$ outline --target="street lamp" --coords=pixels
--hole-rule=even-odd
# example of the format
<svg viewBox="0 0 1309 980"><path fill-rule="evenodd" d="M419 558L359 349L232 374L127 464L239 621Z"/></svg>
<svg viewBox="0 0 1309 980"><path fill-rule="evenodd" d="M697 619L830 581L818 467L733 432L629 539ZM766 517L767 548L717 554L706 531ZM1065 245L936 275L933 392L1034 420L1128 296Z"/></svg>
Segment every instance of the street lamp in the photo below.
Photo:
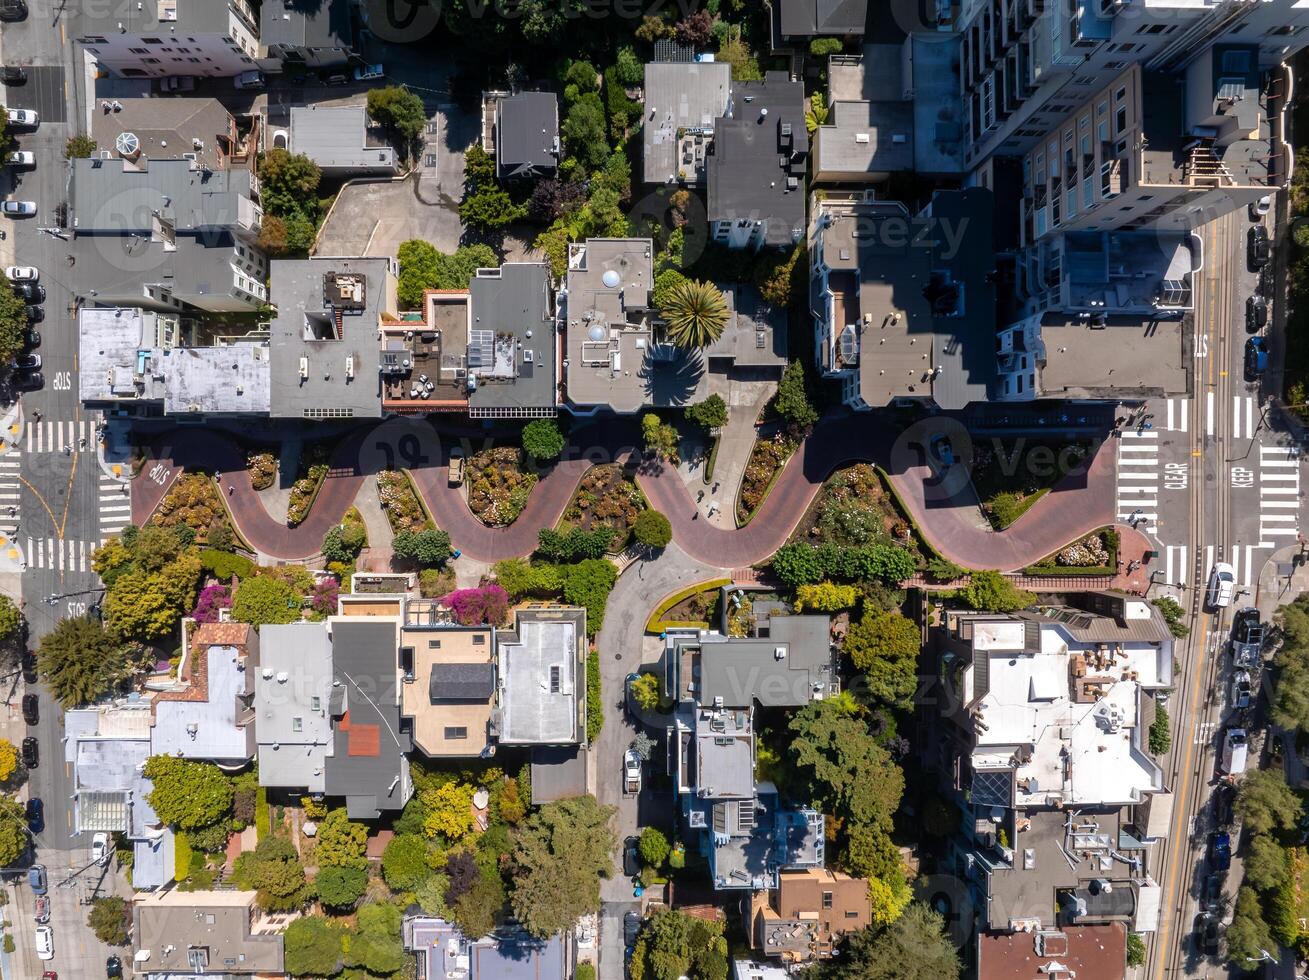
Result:
<svg viewBox="0 0 1309 980"><path fill-rule="evenodd" d="M1244 957L1245 961L1250 963L1269 962L1275 963L1278 962L1276 958L1271 955L1268 951L1261 948L1260 951L1260 955L1258 958Z"/></svg>

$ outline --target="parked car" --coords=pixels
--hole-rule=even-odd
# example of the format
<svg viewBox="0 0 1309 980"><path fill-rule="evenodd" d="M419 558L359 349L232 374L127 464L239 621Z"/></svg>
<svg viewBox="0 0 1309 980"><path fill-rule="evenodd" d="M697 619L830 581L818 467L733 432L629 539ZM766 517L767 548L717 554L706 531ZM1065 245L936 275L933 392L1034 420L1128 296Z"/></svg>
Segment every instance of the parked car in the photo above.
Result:
<svg viewBox="0 0 1309 980"><path fill-rule="evenodd" d="M109 833L103 832L98 832L93 835L91 846L91 858L94 863L103 865L107 863L111 854Z"/></svg>
<svg viewBox="0 0 1309 980"><path fill-rule="evenodd" d="M37 923L44 923L49 921L50 913L50 899L48 895L42 895L36 897L34 901L34 918Z"/></svg>
<svg viewBox="0 0 1309 980"><path fill-rule="evenodd" d="M53 929L48 925L38 925L35 930L35 947L38 958L42 960L51 960L54 956Z"/></svg>
<svg viewBox="0 0 1309 980"><path fill-rule="evenodd" d="M337 86L349 83L349 76L342 72L324 72L321 76L323 84L329 86Z"/></svg>
<svg viewBox="0 0 1309 980"><path fill-rule="evenodd" d="M1266 342L1262 336L1253 336L1248 339L1245 346L1244 365L1244 372L1245 380L1251 382L1258 380L1267 369L1269 356Z"/></svg>
<svg viewBox="0 0 1309 980"><path fill-rule="evenodd" d="M44 321L44 312L41 307L33 304L28 304L25 311L27 318L30 323L38 323Z"/></svg>
<svg viewBox="0 0 1309 980"><path fill-rule="evenodd" d="M1228 563L1219 561L1214 564L1211 570L1206 591L1205 604L1211 609L1217 609L1224 608L1232 602L1235 590L1235 574L1233 566Z"/></svg>
<svg viewBox="0 0 1309 980"><path fill-rule="evenodd" d="M634 946L641 927L641 915L635 911L628 911L624 916L624 939L625 947L630 948Z"/></svg>
<svg viewBox="0 0 1309 980"><path fill-rule="evenodd" d="M1208 860L1214 871L1225 871L1230 868L1231 856L1230 835L1226 832L1218 832L1210 835L1208 846Z"/></svg>
<svg viewBox="0 0 1309 980"><path fill-rule="evenodd" d="M624 784L624 793L629 794L635 794L640 792L642 776L640 755L633 749L629 748L624 754L623 768Z"/></svg>
<svg viewBox="0 0 1309 980"><path fill-rule="evenodd" d="M45 301L46 297L46 291L40 284L29 282L12 283L14 293L26 300L32 303L41 303Z"/></svg>
<svg viewBox="0 0 1309 980"><path fill-rule="evenodd" d="M123 976L121 960L118 956L109 956L106 961L106 974L107 980L120 980Z"/></svg>
<svg viewBox="0 0 1309 980"><path fill-rule="evenodd" d="M1271 195L1265 195L1254 201L1249 204L1249 212L1250 220L1255 221L1259 221L1270 212L1272 200Z"/></svg>
<svg viewBox="0 0 1309 980"><path fill-rule="evenodd" d="M28 109L8 108L6 114L10 125L26 127L35 127L39 125L39 114L33 110Z"/></svg>
<svg viewBox="0 0 1309 980"><path fill-rule="evenodd" d="M24 682L29 684L33 684L37 683L36 665L36 656L34 652L29 650L24 650L21 656L21 666Z"/></svg>
<svg viewBox="0 0 1309 980"><path fill-rule="evenodd" d="M1219 909L1222 904L1225 875L1221 872L1215 871L1208 874L1205 878L1202 886L1201 899L1201 908L1207 911L1213 911Z"/></svg>
<svg viewBox="0 0 1309 980"><path fill-rule="evenodd" d="M1268 320L1268 306L1267 301L1263 296L1253 295L1247 298L1245 313L1245 328L1248 333L1256 333L1266 325Z"/></svg>
<svg viewBox="0 0 1309 980"><path fill-rule="evenodd" d="M1267 232L1263 225L1255 225L1249 229L1247 237L1247 261L1250 269L1256 271L1264 267L1269 262L1271 247Z"/></svg>
<svg viewBox="0 0 1309 980"><path fill-rule="evenodd" d="M25 332L24 337L24 343L29 349L39 347L41 343L41 334L36 330L32 328L28 328Z"/></svg>
<svg viewBox="0 0 1309 980"><path fill-rule="evenodd" d="M1233 776L1242 775L1246 768L1248 752L1248 735L1244 728L1228 728L1224 735L1220 765L1223 773Z"/></svg>
<svg viewBox="0 0 1309 980"><path fill-rule="evenodd" d="M29 830L34 834L41 833L44 829L43 804L41 798L31 797L25 805L25 816Z"/></svg>
<svg viewBox="0 0 1309 980"><path fill-rule="evenodd" d="M1265 634L1265 628L1260 619L1258 610L1254 607L1243 607L1234 614L1231 636L1233 667L1247 669L1257 667L1261 661L1262 645Z"/></svg>
<svg viewBox="0 0 1309 980"><path fill-rule="evenodd" d="M635 836L630 836L624 841L623 854L623 874L629 877L637 877L641 871L641 864L639 854L639 838Z"/></svg>
<svg viewBox="0 0 1309 980"><path fill-rule="evenodd" d="M15 266L5 267L5 276L12 282L21 282L25 281L36 282L39 278L39 270L33 266Z"/></svg>
<svg viewBox="0 0 1309 980"><path fill-rule="evenodd" d="M1238 670L1232 675L1230 707L1237 710L1245 709L1250 706L1252 698L1252 687L1250 673L1245 670Z"/></svg>
<svg viewBox="0 0 1309 980"><path fill-rule="evenodd" d="M6 85L21 85L26 83L27 79L27 73L25 67L19 66L0 66L0 82Z"/></svg>
<svg viewBox="0 0 1309 980"><path fill-rule="evenodd" d="M26 768L30 770L35 769L39 767L39 745L38 741L35 737L29 736L23 739L21 745L21 754L23 763Z"/></svg>
<svg viewBox="0 0 1309 980"><path fill-rule="evenodd" d="M0 213L13 217L17 216L28 217L36 215L37 211L37 207L36 203L31 201L9 200L5 200L0 206Z"/></svg>
<svg viewBox="0 0 1309 980"><path fill-rule="evenodd" d="M28 8L26 0L0 0L0 21L9 22L15 22L25 20L28 14Z"/></svg>
<svg viewBox="0 0 1309 980"><path fill-rule="evenodd" d="M16 389L22 391L34 391L42 389L44 385L44 379L41 372L37 372L15 374L11 379L11 385Z"/></svg>
<svg viewBox="0 0 1309 980"><path fill-rule="evenodd" d="M34 894L38 896L46 894L48 889L46 870L43 865L35 864L28 869L27 877L29 886L32 890Z"/></svg>
<svg viewBox="0 0 1309 980"><path fill-rule="evenodd" d="M1230 827L1233 821L1234 813L1235 787L1227 783L1221 783L1214 793L1214 818L1216 826L1220 828Z"/></svg>
<svg viewBox="0 0 1309 980"><path fill-rule="evenodd" d="M23 354L14 358L13 363L14 368L21 371L31 371L41 368L42 360L40 354Z"/></svg>
<svg viewBox="0 0 1309 980"><path fill-rule="evenodd" d="M1195 920L1195 941L1198 950L1207 955L1213 956L1218 954L1220 943L1219 921L1216 916L1206 913L1200 913Z"/></svg>
<svg viewBox="0 0 1309 980"><path fill-rule="evenodd" d="M449 471L448 482L450 486L459 486L463 484L465 460L463 449L459 447L452 447L449 454Z"/></svg>
<svg viewBox="0 0 1309 980"><path fill-rule="evenodd" d="M262 89L265 85L265 79L262 73L256 70L249 70L234 76L233 81L234 87L241 90Z"/></svg>
<svg viewBox="0 0 1309 980"><path fill-rule="evenodd" d="M159 88L161 92L189 92L194 90L196 86L196 78L193 76L170 76L160 80Z"/></svg>
<svg viewBox="0 0 1309 980"><path fill-rule="evenodd" d="M21 167L34 167L36 163L34 151L13 151L5 157L6 164L10 166Z"/></svg>
<svg viewBox="0 0 1309 980"><path fill-rule="evenodd" d="M37 694L25 694L22 699L22 713L24 720L27 725L34 726L38 724L39 720L39 700Z"/></svg>
<svg viewBox="0 0 1309 980"><path fill-rule="evenodd" d="M370 64L355 68L353 76L356 81L369 81L384 78L384 66L381 64Z"/></svg>

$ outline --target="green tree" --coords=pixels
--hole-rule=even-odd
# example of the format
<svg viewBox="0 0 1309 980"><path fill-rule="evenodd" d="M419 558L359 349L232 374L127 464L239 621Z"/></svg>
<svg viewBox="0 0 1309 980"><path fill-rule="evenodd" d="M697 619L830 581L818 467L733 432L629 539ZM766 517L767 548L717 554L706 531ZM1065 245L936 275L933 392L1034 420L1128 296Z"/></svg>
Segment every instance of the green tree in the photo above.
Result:
<svg viewBox="0 0 1309 980"><path fill-rule="evenodd" d="M8 796L0 796L0 866L8 866L13 864L28 850L29 836L23 804Z"/></svg>
<svg viewBox="0 0 1309 980"><path fill-rule="evenodd" d="M1268 834L1254 834L1249 842L1244 864L1246 882L1261 892L1275 888L1288 872L1287 851Z"/></svg>
<svg viewBox="0 0 1309 980"><path fill-rule="evenodd" d="M1149 750L1156 755L1162 755L1168 752L1171 746L1170 720L1164 705L1158 704L1155 707L1155 717L1149 729Z"/></svg>
<svg viewBox="0 0 1309 980"><path fill-rule="evenodd" d="M657 980L674 980L687 975L698 978L725 980L728 974L727 947L721 922L702 919L675 910L661 910L650 919L644 932L646 975Z"/></svg>
<svg viewBox="0 0 1309 980"><path fill-rule="evenodd" d="M630 682L629 690L633 699L641 710L648 711L653 711L658 708L661 698L661 683L658 675L652 672L639 673L635 679Z"/></svg>
<svg viewBox="0 0 1309 980"><path fill-rule="evenodd" d="M581 94L598 91L599 83L598 72L593 64L587 60L575 59L567 63L560 77L561 82L570 101L575 101ZM569 97L566 92L570 89L574 89L576 93Z"/></svg>
<svg viewBox="0 0 1309 980"><path fill-rule="evenodd" d="M297 212L286 216L284 220L286 235L286 254L304 256L314 246L316 235L316 216L317 208L315 204L306 203L305 207L313 209L313 214Z"/></svg>
<svg viewBox="0 0 1309 980"><path fill-rule="evenodd" d="M917 681L917 659L922 640L921 632L916 624L898 613L870 613L850 626L844 642L844 650L857 668L865 672L869 691L874 697L899 707L910 708Z"/></svg>
<svg viewBox="0 0 1309 980"><path fill-rule="evenodd" d="M305 870L294 845L287 837L271 835L260 840L255 849L239 855L234 866L233 879L239 887L257 889L259 906L271 911L291 911L303 905L311 896L313 889L306 881Z"/></svg>
<svg viewBox="0 0 1309 980"><path fill-rule="evenodd" d="M644 79L644 63L638 56L633 46L628 43L617 48L615 65L612 70L623 85L630 86L641 85Z"/></svg>
<svg viewBox="0 0 1309 980"><path fill-rule="evenodd" d="M642 433L646 450L662 458L674 461L678 458L679 435L675 426L665 422L655 413L646 413L641 420Z"/></svg>
<svg viewBox="0 0 1309 980"><path fill-rule="evenodd" d="M26 335L28 324L25 301L16 294L7 278L0 277L0 356L6 364L24 350Z"/></svg>
<svg viewBox="0 0 1309 980"><path fill-rule="evenodd" d="M552 460L558 457L566 445L566 439L557 421L552 418L539 418L529 422L524 426L521 438L523 450L536 461L541 462Z"/></svg>
<svg viewBox="0 0 1309 980"><path fill-rule="evenodd" d="M266 212L261 219L257 243L258 247L263 251L274 257L286 257L290 252L288 241L288 229L284 218Z"/></svg>
<svg viewBox="0 0 1309 980"><path fill-rule="evenodd" d="M599 880L612 872L611 853L616 843L611 824L614 808L600 806L592 796L581 796L544 805L524 822L515 836L513 889L509 900L515 916L528 932L541 939L565 930L582 915L599 909Z"/></svg>
<svg viewBox="0 0 1309 980"><path fill-rule="evenodd" d="M467 890L449 905L452 920L459 926L466 936L484 936L493 930L501 917L505 902L505 887L499 875L482 868Z"/></svg>
<svg viewBox="0 0 1309 980"><path fill-rule="evenodd" d="M370 974L384 977L398 972L405 964L406 956L401 943L401 930L402 916L400 910L393 905L385 903L365 904L358 912L356 927L348 937L345 959L345 966L362 968Z"/></svg>
<svg viewBox="0 0 1309 980"><path fill-rule="evenodd" d="M1008 612L1028 608L1036 602L1036 595L1017 588L1000 572L992 570L982 570L972 572L968 586L959 591L959 596L971 609L998 612Z"/></svg>
<svg viewBox="0 0 1309 980"><path fill-rule="evenodd" d="M175 633L181 617L194 608L201 569L200 560L195 550L188 550L156 571L148 571L143 567L121 574L108 589L103 599L102 607L107 629L120 640L155 640Z"/></svg>
<svg viewBox="0 0 1309 980"><path fill-rule="evenodd" d="M233 785L215 765L205 762L197 762L166 755L153 755L145 763L144 774L154 785L148 796L149 803L161 821L188 831L210 826L230 816L233 799Z"/></svg>
<svg viewBox="0 0 1309 980"><path fill-rule="evenodd" d="M19 631L22 624L23 618L17 606L8 596L0 595L0 643L13 638Z"/></svg>
<svg viewBox="0 0 1309 980"><path fill-rule="evenodd" d="M567 569L563 591L565 599L570 603L586 607L587 636L594 636L602 626L607 598L616 580L617 574L615 566L606 559L586 559Z"/></svg>
<svg viewBox="0 0 1309 980"><path fill-rule="evenodd" d="M334 866L343 868L362 869L367 867L366 853L368 832L364 825L350 820L345 809L339 808L329 812L318 825L316 855L319 866Z"/></svg>
<svg viewBox="0 0 1309 980"><path fill-rule="evenodd" d="M777 393L773 402L773 408L777 415L795 429L804 429L814 424L818 419L818 413L810 401L807 382L803 368L798 361L792 361L787 366L779 383Z"/></svg>
<svg viewBox="0 0 1309 980"><path fill-rule="evenodd" d="M342 522L330 527L324 536L322 547L322 554L327 561L348 564L356 559L367 542L367 534L365 525L354 522Z"/></svg>
<svg viewBox="0 0 1309 980"><path fill-rule="evenodd" d="M607 135L604 107L599 95L594 92L588 92L579 96L569 109L560 129L569 154L579 160L589 171L604 166L610 152Z"/></svg>
<svg viewBox="0 0 1309 980"><path fill-rule="evenodd" d="M1242 886L1238 892L1233 918L1226 932L1227 960L1243 969L1248 968L1252 963L1263 959L1266 952L1275 951L1276 943L1266 922L1256 892L1250 886Z"/></svg>
<svg viewBox="0 0 1309 980"><path fill-rule="evenodd" d="M661 549L667 546L672 540L672 529L669 519L663 514L654 510L647 509L639 513L633 525L633 532L637 541L648 548Z"/></svg>
<svg viewBox="0 0 1309 980"><path fill-rule="evenodd" d="M826 104L825 98L821 92L814 92L809 97L805 115L806 130L812 133L827 122L830 114L830 109Z"/></svg>
<svg viewBox="0 0 1309 980"><path fill-rule="evenodd" d="M131 907L122 896L110 896L93 900L87 923L99 940L107 945L114 946L127 945L130 939Z"/></svg>
<svg viewBox="0 0 1309 980"><path fill-rule="evenodd" d="M413 239L399 244L397 255L400 269L397 290L397 303L403 309L421 309L424 290L435 288L440 254L435 247L425 240Z"/></svg>
<svg viewBox="0 0 1309 980"><path fill-rule="evenodd" d="M0 739L0 783L7 783L18 770L19 760L18 751L12 742L7 739Z"/></svg>
<svg viewBox="0 0 1309 980"><path fill-rule="evenodd" d="M37 673L63 709L71 709L97 700L109 692L114 684L125 674L127 661L123 645L106 631L93 615L62 619L41 640L36 652Z"/></svg>
<svg viewBox="0 0 1309 980"><path fill-rule="evenodd" d="M638 846L642 860L649 866L656 869L661 867L671 851L671 846L667 838L661 831L654 827L645 827L640 835Z"/></svg>
<svg viewBox="0 0 1309 980"><path fill-rule="evenodd" d="M689 281L685 275L676 268L667 268L656 275L652 294L652 300L656 309L661 309L669 305L675 290Z"/></svg>
<svg viewBox="0 0 1309 980"><path fill-rule="evenodd" d="M457 842L467 836L473 828L472 799L476 789L472 784L451 780L434 788L420 790L418 795L425 809L424 832L429 839L442 839L449 842Z"/></svg>
<svg viewBox="0 0 1309 980"><path fill-rule="evenodd" d="M914 903L892 924L884 928L871 927L852 934L847 939L841 956L811 969L811 980L957 980L962 970L957 951L944 929L944 920L938 912L921 903Z"/></svg>
<svg viewBox="0 0 1309 980"><path fill-rule="evenodd" d="M727 404L719 394L712 394L703 400L688 406L685 413L688 420L710 431L717 430L727 425L729 413Z"/></svg>
<svg viewBox="0 0 1309 980"><path fill-rule="evenodd" d="M1272 700L1271 718L1274 724L1284 729L1302 732L1309 731L1309 648L1292 643L1292 634L1288 634L1287 640L1277 659L1277 669Z"/></svg>
<svg viewBox="0 0 1309 980"><path fill-rule="evenodd" d="M322 174L318 166L304 154L293 154L284 148L272 148L260 156L258 163L261 205L266 212L286 220L293 215L301 215L313 221L317 215L317 193Z"/></svg>
<svg viewBox="0 0 1309 980"><path fill-rule="evenodd" d="M354 907L367 889L368 879L367 871L361 868L333 866L329 865L320 869L313 883L316 896L324 906L339 910L348 910Z"/></svg>
<svg viewBox="0 0 1309 980"><path fill-rule="evenodd" d="M284 934L284 967L291 976L327 977L337 973L342 965L342 931L336 924L321 916L307 915L296 919L288 926Z"/></svg>
<svg viewBox="0 0 1309 980"><path fill-rule="evenodd" d="M792 737L790 754L797 773L807 779L812 797L822 804L824 811L851 822L875 824L889 831L893 814L899 806L904 787L904 775L885 749L876 742L865 723L852 715L844 704L837 700L826 699L808 704L793 716L789 726Z"/></svg>
<svg viewBox="0 0 1309 980"><path fill-rule="evenodd" d="M391 839L384 849L382 859L382 872L384 880L392 890L404 892L416 889L431 873L427 862L429 847L427 841L417 834L400 833Z"/></svg>
<svg viewBox="0 0 1309 980"><path fill-rule="evenodd" d="M665 323L670 340L678 346L687 349L708 347L720 337L727 322L729 311L723 294L710 282L688 280L669 289L666 305L658 310Z"/></svg>
<svg viewBox="0 0 1309 980"><path fill-rule="evenodd" d="M1259 769L1247 773L1240 786L1234 808L1248 833L1265 834L1278 830L1287 831L1298 825L1302 815L1302 805L1298 796L1287 784L1281 769Z"/></svg>
<svg viewBox="0 0 1309 980"><path fill-rule="evenodd" d="M526 217L526 207L515 204L507 192L503 188L487 186L476 190L464 197L459 208L459 216L466 225L485 232L495 231Z"/></svg>
<svg viewBox="0 0 1309 980"><path fill-rule="evenodd" d="M428 117L421 98L413 92L400 85L369 89L367 96L367 111L369 116L385 129L400 137L406 145L415 141L427 125Z"/></svg>
<svg viewBox="0 0 1309 980"><path fill-rule="evenodd" d="M839 54L843 49L843 42L840 38L832 37L815 37L810 40L810 54L816 57L825 57L835 54Z"/></svg>
<svg viewBox="0 0 1309 980"><path fill-rule="evenodd" d="M1126 944L1126 962L1129 967L1139 967L1144 965L1146 956L1146 946L1141 933L1129 932Z"/></svg>
<svg viewBox="0 0 1309 980"><path fill-rule="evenodd" d="M858 598L858 591L853 585L840 585L830 582L820 582L812 584L802 584L797 587L794 607L797 612L812 610L826 612L831 612L850 608L854 606Z"/></svg>
<svg viewBox="0 0 1309 980"><path fill-rule="evenodd" d="M89 158L95 153L98 144L95 140L85 134L77 134L65 140L64 155L66 159ZM7 146L0 146L0 150L7 149Z"/></svg>
<svg viewBox="0 0 1309 980"><path fill-rule="evenodd" d="M288 582L264 574L240 582L234 596L231 614L235 621L257 625L292 623L299 619L302 605L302 597Z"/></svg>
<svg viewBox="0 0 1309 980"><path fill-rule="evenodd" d="M445 532L429 528L418 532L402 531L394 536L392 546L395 557L416 562L420 567L429 568L445 564L450 558L452 553L449 535Z"/></svg>

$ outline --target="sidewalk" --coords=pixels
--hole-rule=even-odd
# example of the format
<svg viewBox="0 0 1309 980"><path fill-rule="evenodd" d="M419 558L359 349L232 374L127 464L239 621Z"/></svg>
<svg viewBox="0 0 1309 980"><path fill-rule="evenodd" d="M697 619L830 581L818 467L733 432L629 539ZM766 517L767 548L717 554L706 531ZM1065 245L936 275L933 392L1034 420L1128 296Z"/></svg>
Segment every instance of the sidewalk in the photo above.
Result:
<svg viewBox="0 0 1309 980"><path fill-rule="evenodd" d="M1262 619L1269 621L1276 609L1291 602L1301 594L1309 590L1309 561L1298 561L1302 551L1297 543L1275 551L1262 566L1254 600Z"/></svg>
<svg viewBox="0 0 1309 980"><path fill-rule="evenodd" d="M732 385L728 424L721 430L712 483L706 489L703 512L712 526L733 530L738 526L736 516L736 502L741 482L757 436L756 424L764 406L776 390L776 383L742 383L739 390ZM718 507L713 513L709 513L711 501L717 501Z"/></svg>
<svg viewBox="0 0 1309 980"><path fill-rule="evenodd" d="M107 476L122 483L130 485L132 477L130 433L130 425L121 420L109 420L105 424L97 444L97 459L101 469Z"/></svg>

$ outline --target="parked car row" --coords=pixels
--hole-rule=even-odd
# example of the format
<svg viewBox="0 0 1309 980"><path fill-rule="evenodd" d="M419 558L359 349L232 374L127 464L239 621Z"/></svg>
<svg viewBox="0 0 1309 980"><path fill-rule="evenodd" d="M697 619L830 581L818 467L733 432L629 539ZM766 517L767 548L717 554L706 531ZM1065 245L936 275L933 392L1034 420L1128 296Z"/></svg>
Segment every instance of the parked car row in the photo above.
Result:
<svg viewBox="0 0 1309 980"><path fill-rule="evenodd" d="M12 386L19 390L37 390L43 386L44 379L40 372L42 357L34 351L41 344L41 334L30 325L43 320L43 312L39 304L46 300L46 290L39 282L40 272L35 266L9 266L3 270L15 294L25 300L29 326L24 336L25 352L14 358L10 365Z"/></svg>

